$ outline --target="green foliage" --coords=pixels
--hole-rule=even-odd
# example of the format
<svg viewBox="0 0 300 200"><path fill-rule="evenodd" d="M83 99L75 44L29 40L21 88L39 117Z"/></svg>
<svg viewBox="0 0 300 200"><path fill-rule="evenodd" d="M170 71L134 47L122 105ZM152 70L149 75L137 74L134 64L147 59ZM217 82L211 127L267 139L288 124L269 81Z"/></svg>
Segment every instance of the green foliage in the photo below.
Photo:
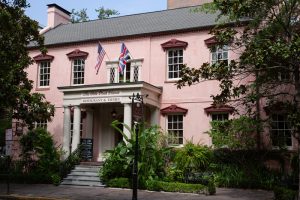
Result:
<svg viewBox="0 0 300 200"><path fill-rule="evenodd" d="M5 130L9 128L11 128L12 122L11 118L5 119L1 119L0 117L0 146L5 146Z"/></svg>
<svg viewBox="0 0 300 200"><path fill-rule="evenodd" d="M292 190L282 187L276 187L273 189L274 193L274 199L277 200L294 200L297 194L297 191Z"/></svg>
<svg viewBox="0 0 300 200"><path fill-rule="evenodd" d="M211 130L207 132L212 138L212 140L214 147L218 148L222 148L224 147L232 149L251 149L255 147L255 140L254 140L256 129L257 122L249 117L241 116L240 118L228 120L226 121L212 121L211 124Z"/></svg>
<svg viewBox="0 0 300 200"><path fill-rule="evenodd" d="M217 169L215 169L215 172L216 182L219 187L224 187L243 188L268 189L272 189L275 184L279 181L279 176L275 174L270 172L264 168L260 167L242 168L241 166L233 165L218 165ZM249 170L253 170L251 172L247 171Z"/></svg>
<svg viewBox="0 0 300 200"><path fill-rule="evenodd" d="M215 180L217 185L221 187L253 188L267 189L271 189L277 184L281 177L280 172L273 172L267 169L264 165L264 161L270 159L277 159L281 160L280 152L274 152L250 150L238 150L220 149L214 151L214 162L210 165L210 170L214 172Z"/></svg>
<svg viewBox="0 0 300 200"><path fill-rule="evenodd" d="M52 174L51 176L52 184L56 186L58 186L60 184L61 180L61 178L59 174Z"/></svg>
<svg viewBox="0 0 300 200"><path fill-rule="evenodd" d="M39 33L39 27L38 22L32 20L24 14L24 9L28 6L25 0L19 1L9 1L1 0L0 3L0 33L1 37L0 44L0 54L1 58L0 63L0 108L5 108L12 109L12 117L15 119L22 119L28 126L32 126L32 120L39 117L39 120L50 120L54 113L54 106L45 100L44 95L30 92L33 88L32 81L28 79L26 69L33 61L31 57L29 57L27 47L30 42L34 42L39 46L41 51L44 53L46 52L43 46L43 38Z"/></svg>
<svg viewBox="0 0 300 200"><path fill-rule="evenodd" d="M158 127L151 127L144 130L141 126L139 129L139 156L138 161L139 187L144 188L147 180L149 180L163 177L165 173L164 169L166 164L165 160L166 156L170 149L163 146L166 144ZM101 178L105 183L109 180L114 178L121 177L130 178L131 174L134 156L135 142L135 131L129 130L128 126L117 121L112 122L112 126L122 134L127 143L123 142L119 143L116 148L112 150L107 152L107 156L102 169L100 173ZM127 127L130 132L132 137L129 138L124 134L122 130L117 127L121 124Z"/></svg>
<svg viewBox="0 0 300 200"><path fill-rule="evenodd" d="M214 178L211 178L208 183L207 188L208 193L209 195L213 195L216 194L216 186Z"/></svg>
<svg viewBox="0 0 300 200"><path fill-rule="evenodd" d="M131 185L129 179L127 178L115 178L113 179L112 179L107 182L107 186L109 187L124 188L131 188L130 185Z"/></svg>
<svg viewBox="0 0 300 200"><path fill-rule="evenodd" d="M105 9L103 6L101 7L100 8L95 10L98 14L98 19L106 19L112 17L110 16L115 16L120 14L117 10L111 9Z"/></svg>
<svg viewBox="0 0 300 200"><path fill-rule="evenodd" d="M71 12L71 22L74 23L84 22L89 21L89 18L87 14L87 9L85 8L86 9L82 9L78 11L75 11L75 9L72 9Z"/></svg>
<svg viewBox="0 0 300 200"><path fill-rule="evenodd" d="M101 179L104 183L108 183L108 181L112 179L121 177L125 177L129 178L131 173L131 169L133 160L133 156L131 151L126 145L124 142L120 142L114 149L110 151L107 151L105 161L103 164L103 166L100 170L100 175Z"/></svg>
<svg viewBox="0 0 300 200"><path fill-rule="evenodd" d="M85 8L78 11L77 11L74 9L72 9L71 14L71 22L74 23L84 22L89 21L89 18L87 14L87 9ZM117 10L111 9L105 9L103 6L98 9L95 9L95 10L98 15L98 19L106 19L111 17L112 16L116 16L120 14Z"/></svg>
<svg viewBox="0 0 300 200"><path fill-rule="evenodd" d="M60 154L58 150L56 148L53 141L51 134L44 129L40 128L39 128L29 131L29 132L21 137L20 142L22 149L22 153L21 155L24 161L27 161L36 160L37 164L35 170L38 173L52 174L53 173L58 172L59 168L60 160Z"/></svg>
<svg viewBox="0 0 300 200"><path fill-rule="evenodd" d="M73 168L74 170L75 165L79 164L79 163L81 159L82 146L78 145L80 146L73 152L71 152L69 156L64 160L60 163L59 171L60 175L61 178L65 178L71 171Z"/></svg>
<svg viewBox="0 0 300 200"><path fill-rule="evenodd" d="M178 149L174 160L174 164L177 170L183 171L184 179L187 183L189 178L193 173L198 172L202 172L206 170L207 169L212 158L212 154L211 150L207 147L193 144L192 141L188 141L184 146L183 148Z"/></svg>
<svg viewBox="0 0 300 200"><path fill-rule="evenodd" d="M191 184L181 183L171 182L167 182L152 180L148 180L146 186L146 187L148 190L157 191L176 192L189 193L205 193L206 189L207 188L203 185L199 184Z"/></svg>

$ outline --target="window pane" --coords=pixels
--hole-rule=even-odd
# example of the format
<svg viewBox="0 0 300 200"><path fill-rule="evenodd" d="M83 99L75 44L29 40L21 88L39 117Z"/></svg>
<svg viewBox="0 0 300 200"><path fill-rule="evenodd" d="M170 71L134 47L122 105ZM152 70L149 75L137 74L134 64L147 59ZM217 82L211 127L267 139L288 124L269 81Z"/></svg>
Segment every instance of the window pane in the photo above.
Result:
<svg viewBox="0 0 300 200"><path fill-rule="evenodd" d="M271 136L273 146L277 146L281 147L288 146L292 146L292 142L291 131L290 123L291 122L287 121L287 116L284 114L273 114L271 117L272 121L271 122L271 131L270 131L272 135Z"/></svg>
<svg viewBox="0 0 300 200"><path fill-rule="evenodd" d="M183 115L168 115L168 131L167 129L168 135L168 143L174 145L183 144L183 125L182 123Z"/></svg>

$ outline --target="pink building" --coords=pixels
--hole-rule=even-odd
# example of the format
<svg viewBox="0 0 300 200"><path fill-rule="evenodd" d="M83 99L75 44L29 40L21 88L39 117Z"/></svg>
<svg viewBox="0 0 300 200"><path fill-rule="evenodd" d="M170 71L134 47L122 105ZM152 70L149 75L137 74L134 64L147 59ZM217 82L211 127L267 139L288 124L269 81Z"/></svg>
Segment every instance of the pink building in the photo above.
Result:
<svg viewBox="0 0 300 200"><path fill-rule="evenodd" d="M211 94L219 92L218 83L214 81L206 81L191 87L177 89L175 83L180 77L179 72L181 65L186 64L191 67L199 67L203 63L236 58L238 57L225 46L217 48L211 51L209 47L212 35L209 34L209 29L215 25L216 14L207 14L191 12L191 8L181 8L105 19L73 24L69 22L70 13L62 8L55 4L49 4L48 9L48 26L41 31L45 38L45 44L48 50L47 54L43 55L32 45L29 50L30 55L36 61L28 70L29 79L34 80L34 90L44 94L47 100L54 104L56 109L55 116L51 122L39 122L39 125L46 126L48 131L52 133L55 139L67 153L75 150L81 139L93 139L93 161L101 161L104 152L114 147L122 138L110 125L116 118L131 126L131 96L138 93L144 96L145 110L144 115L147 123L153 125L158 124L170 138L169 144L179 146L192 139L194 143L199 143L211 145L211 138L205 132L209 130L211 120L222 120L231 118L232 107L217 108L212 106ZM119 73L119 59L122 42L126 45L130 56L123 73ZM98 46L99 42L105 53L99 72L95 68L98 57Z"/></svg>

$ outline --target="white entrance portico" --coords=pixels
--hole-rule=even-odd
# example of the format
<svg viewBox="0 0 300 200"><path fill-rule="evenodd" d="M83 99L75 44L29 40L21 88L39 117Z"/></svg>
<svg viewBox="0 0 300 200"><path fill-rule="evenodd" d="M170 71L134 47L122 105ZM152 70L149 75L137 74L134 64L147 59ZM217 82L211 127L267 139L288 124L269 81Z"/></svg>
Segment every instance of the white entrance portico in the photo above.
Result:
<svg viewBox="0 0 300 200"><path fill-rule="evenodd" d="M93 159L91 160L97 161L101 160L104 152L109 149L113 148L117 142L115 130L110 126L111 122L115 119L111 116L111 112L114 111L118 113L117 119L122 121L130 127L131 125L131 99L129 98L133 93L135 94L148 95L144 100L145 111L144 115L145 121L151 124L158 124L159 120L160 97L162 93L162 88L157 87L145 82L136 82L132 83L104 84L74 86L58 87L58 89L64 93L63 101L64 111L64 123L63 127L64 131L63 144L63 148L67 156L77 148L80 143L80 139L83 138L93 139ZM122 128L125 134L129 135L128 129Z"/></svg>

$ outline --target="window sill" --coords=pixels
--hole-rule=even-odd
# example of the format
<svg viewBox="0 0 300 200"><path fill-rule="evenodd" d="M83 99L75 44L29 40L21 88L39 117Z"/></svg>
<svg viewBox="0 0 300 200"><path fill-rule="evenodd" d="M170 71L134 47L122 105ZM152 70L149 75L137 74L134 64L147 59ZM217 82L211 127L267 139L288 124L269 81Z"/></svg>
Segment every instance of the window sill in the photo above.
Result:
<svg viewBox="0 0 300 200"><path fill-rule="evenodd" d="M181 148L184 147L184 144L168 144L169 147L177 148Z"/></svg>
<svg viewBox="0 0 300 200"><path fill-rule="evenodd" d="M289 151L290 151L294 150L293 146L291 146L281 147L281 148L277 146L272 146L272 150L276 150L285 149Z"/></svg>
<svg viewBox="0 0 300 200"><path fill-rule="evenodd" d="M172 79L164 81L166 83L175 83L181 79L174 79L170 80Z"/></svg>
<svg viewBox="0 0 300 200"><path fill-rule="evenodd" d="M50 90L50 87L39 87L34 90L38 91L46 91Z"/></svg>

